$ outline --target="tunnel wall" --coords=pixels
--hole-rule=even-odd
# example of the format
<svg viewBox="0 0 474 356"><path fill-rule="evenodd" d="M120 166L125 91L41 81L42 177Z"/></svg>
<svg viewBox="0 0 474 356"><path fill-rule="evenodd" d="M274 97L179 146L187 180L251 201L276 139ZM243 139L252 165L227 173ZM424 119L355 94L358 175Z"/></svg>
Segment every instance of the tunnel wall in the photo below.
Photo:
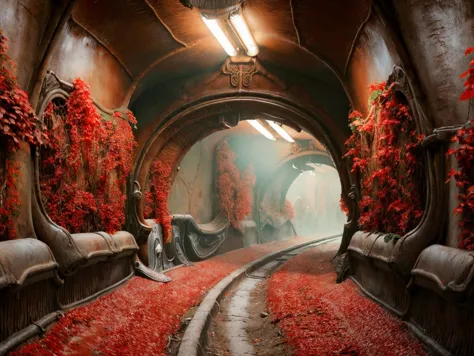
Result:
<svg viewBox="0 0 474 356"><path fill-rule="evenodd" d="M346 75L350 95L353 99L354 109L366 114L368 113L368 105L370 94L368 89L371 84L378 83L385 81L392 72L394 65L400 65L401 61L394 43L386 26L378 12L372 11L370 18L360 33L355 45Z"/></svg>
<svg viewBox="0 0 474 356"><path fill-rule="evenodd" d="M54 72L63 80L71 82L78 76L91 86L91 92L94 98L103 106L109 109L121 107L125 100L126 92L132 81L122 65L116 60L114 56L82 27L70 19L65 26L59 35L56 45L52 51L51 55L46 67Z"/></svg>
<svg viewBox="0 0 474 356"><path fill-rule="evenodd" d="M469 117L469 101L460 101L459 97L463 89L463 80L458 77L468 68L468 64L471 58L463 56L465 49L473 46L474 30L474 7L471 1L465 0L458 0L449 2L416 0L406 1L394 1L397 17L403 38L408 48L426 98L427 109L432 117L436 128L451 125L462 125L472 117L472 103ZM459 205L456 197L459 192L453 180L449 184L447 211L448 209L448 218L446 242L448 246L457 247L460 241L458 223L460 217L451 213ZM456 167L454 160L449 157L446 171ZM455 146L451 143L449 149Z"/></svg>
<svg viewBox="0 0 474 356"><path fill-rule="evenodd" d="M215 147L218 142L229 134L228 130L224 130L213 134L199 141L188 151L179 165L179 172L176 174L168 200L168 205L169 209L172 214L189 214L193 216L197 223L207 223L213 219L218 208L216 207L214 174L215 168Z"/></svg>
<svg viewBox="0 0 474 356"><path fill-rule="evenodd" d="M43 1L29 0L20 2L16 0L4 0L1 5L0 18L0 26L7 41L8 49L7 53L16 65L15 70L19 86L27 92L35 67L40 59L38 53L45 30L52 14L52 1ZM14 153L13 160L19 162L19 174L16 184L19 195L19 200L21 204L19 216L16 220L16 236L22 238L35 236L31 214L31 185L32 169L30 157L30 149L28 145L22 144L21 149Z"/></svg>
<svg viewBox="0 0 474 356"><path fill-rule="evenodd" d="M16 0L4 0L1 5L0 18L0 27L2 28L4 36L8 38L8 44L9 48L8 53L10 57L17 65L17 75L19 86L28 91L28 85L33 74L34 67L39 59L37 56L45 29L52 14L53 0L47 0L42 1L32 0L20 1Z"/></svg>

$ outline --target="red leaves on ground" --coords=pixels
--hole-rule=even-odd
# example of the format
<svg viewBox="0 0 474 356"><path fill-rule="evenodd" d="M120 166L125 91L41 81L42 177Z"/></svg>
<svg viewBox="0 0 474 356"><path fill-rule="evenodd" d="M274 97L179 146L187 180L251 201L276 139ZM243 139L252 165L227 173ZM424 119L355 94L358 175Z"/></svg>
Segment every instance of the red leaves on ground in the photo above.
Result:
<svg viewBox="0 0 474 356"><path fill-rule="evenodd" d="M47 139L41 123L37 118L29 102L27 93L19 88L15 75L11 72L15 65L7 55L7 41L0 28L0 148L1 152L0 157L0 240L16 238L15 219L20 215L21 207L16 182L20 173L20 165L11 157L19 148L20 141L39 146Z"/></svg>
<svg viewBox="0 0 474 356"><path fill-rule="evenodd" d="M163 238L164 243L170 243L171 239L172 217L168 209L168 197L170 192L173 167L172 162L165 162L158 159L151 164L148 180L148 190L145 194L145 217L152 218L162 226Z"/></svg>
<svg viewBox="0 0 474 356"><path fill-rule="evenodd" d="M336 277L331 261L338 246L336 243L331 245L312 249L290 260L270 278L268 286L268 305L273 317L273 321L277 322L287 341L288 345L292 347L296 356L317 355L425 355L422 346L407 329L402 321L390 315L378 305L361 295L352 281L347 281L341 284L335 284Z"/></svg>
<svg viewBox="0 0 474 356"><path fill-rule="evenodd" d="M241 173L235 164L236 155L231 149L228 141L223 141L217 146L216 150L217 172L219 176L217 183L219 201L221 210L228 218L230 223L234 228L238 228L238 223L246 218L252 212L253 202L253 190L255 183L255 176L253 172L253 167L249 166L245 171Z"/></svg>
<svg viewBox="0 0 474 356"><path fill-rule="evenodd" d="M241 266L263 256L310 240L298 236L289 240L254 246L232 252L186 267L177 268L167 274L174 280L166 285L136 277L125 285L89 304L69 312L52 327L41 340L25 345L17 351L10 356L27 355L106 355L128 355L132 356L165 355L169 336L177 332L180 327L183 314L201 301L207 291L224 277Z"/></svg>
<svg viewBox="0 0 474 356"><path fill-rule="evenodd" d="M421 219L424 210L423 203L423 159L421 146L422 136L417 134L415 121L410 112L407 104L389 88L385 89L386 83L370 85L372 106L368 117L364 120L361 114L355 111L349 116L350 124L353 134L346 142L347 152L343 157L352 159L352 171L360 173L362 198L359 203L360 212L359 225L361 229L368 231L378 231L403 235L415 228Z"/></svg>
<svg viewBox="0 0 474 356"><path fill-rule="evenodd" d="M469 63L469 67L468 70L461 74L459 78L466 78L465 82L464 83L464 90L460 97L460 100L469 100L473 98L474 98L474 60L473 60ZM466 56L474 52L474 47L469 47L465 52L465 56Z"/></svg>
<svg viewBox="0 0 474 356"><path fill-rule="evenodd" d="M92 100L89 87L85 82L78 78L73 82L74 89L65 104L61 106L59 101L50 103L44 115L44 120L50 131L48 145L41 151L41 171L40 180L42 196L45 207L52 220L73 233L99 231L104 230L111 233L121 229L125 221L126 180L132 166L132 156L136 143L130 124L136 125L136 120L130 110L125 113L115 112L113 116L105 115L101 116Z"/></svg>

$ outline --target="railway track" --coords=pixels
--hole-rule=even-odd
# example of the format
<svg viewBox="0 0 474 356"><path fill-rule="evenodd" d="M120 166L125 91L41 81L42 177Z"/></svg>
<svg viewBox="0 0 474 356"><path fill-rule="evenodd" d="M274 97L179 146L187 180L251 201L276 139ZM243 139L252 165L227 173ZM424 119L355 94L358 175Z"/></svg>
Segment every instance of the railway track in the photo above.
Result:
<svg viewBox="0 0 474 356"><path fill-rule="evenodd" d="M216 345L209 345L209 332L216 333L211 328L217 329L222 336L221 340L232 355L255 355L252 343L253 336L248 334L248 325L250 314L256 311L252 304L255 304L252 295L256 293L277 268L290 259L307 250L318 246L337 241L343 235L339 234L322 238L286 249L282 251L268 255L250 263L235 271L220 281L215 287L210 290L191 318L181 340L175 339L176 346L170 349L169 355L186 356L220 354L210 350L215 349ZM213 319L217 313L224 315L225 322L216 327ZM262 311L262 317L266 317L265 312Z"/></svg>

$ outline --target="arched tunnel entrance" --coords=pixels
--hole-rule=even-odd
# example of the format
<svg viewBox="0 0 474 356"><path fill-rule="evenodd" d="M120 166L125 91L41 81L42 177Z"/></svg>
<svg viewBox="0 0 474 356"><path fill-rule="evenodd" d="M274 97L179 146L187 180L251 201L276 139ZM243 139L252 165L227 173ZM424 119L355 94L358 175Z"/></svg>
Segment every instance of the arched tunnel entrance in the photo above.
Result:
<svg viewBox="0 0 474 356"><path fill-rule="evenodd" d="M193 217L180 215L174 217L169 229L169 236L150 235L152 221L146 218L154 218L146 210L145 188L149 185L150 172L155 161L166 166L168 171L160 184L168 184L166 198L178 172L178 168L186 153L200 140L214 132L237 126L240 122L262 118L282 123L299 131L303 130L315 138L320 148L320 153L312 152L317 162L337 167L341 170L340 180L347 197L349 177L347 166L341 160L340 147L334 137L328 135L326 125L319 116L326 117L325 113L319 111L309 112L303 108L281 99L277 100L260 94L256 96L230 96L201 100L157 121L161 122L148 137L139 153L132 176L129 201L128 228L133 231L141 248L140 257L150 265L156 265L157 271L165 268L164 264L171 260L181 263L187 263L187 254L192 261L207 258L216 252L226 238L225 233L229 223L227 216L223 216L219 211L214 211L212 219L199 226ZM255 223L253 235L244 245L250 245L252 239L256 242L273 240L268 236L261 238L260 233L267 235L268 215L262 221L261 207L265 205L264 198L270 182L262 176L257 180L255 204L256 210L254 219ZM287 162L294 158L290 156L282 159L273 172L269 173L269 177L282 180L279 184L282 192L288 189L291 180L296 178L293 173L287 174L284 170L287 166ZM244 155L258 157L259 146L253 146L254 152L247 150ZM283 235L290 236L296 233L292 224ZM312 142L307 152L315 149ZM284 199L276 205L284 207ZM301 149L296 145L293 150ZM290 152L297 156L297 152Z"/></svg>

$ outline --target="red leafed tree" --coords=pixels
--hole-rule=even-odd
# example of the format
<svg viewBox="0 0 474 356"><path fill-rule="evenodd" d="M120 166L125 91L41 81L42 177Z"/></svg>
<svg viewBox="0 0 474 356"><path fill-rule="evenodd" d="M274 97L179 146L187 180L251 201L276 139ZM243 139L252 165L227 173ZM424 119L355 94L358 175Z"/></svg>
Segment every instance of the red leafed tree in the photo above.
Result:
<svg viewBox="0 0 474 356"><path fill-rule="evenodd" d="M0 148L1 152L0 157L0 240L16 238L14 221L19 216L21 209L16 183L20 172L20 164L12 159L12 155L19 149L21 141L38 146L42 144L46 139L41 123L36 117L34 111L30 105L27 93L20 89L15 76L12 72L15 66L7 54L7 41L0 28Z"/></svg>
<svg viewBox="0 0 474 356"><path fill-rule="evenodd" d="M461 128L453 138L453 142L457 142L457 148L448 150L447 156L453 156L457 159L458 166L457 170L451 170L448 174L448 179L454 179L459 190L458 198L459 204L453 212L461 217L459 221L460 235L460 240L459 247L463 249L474 250L474 181L473 177L474 157L474 119L471 119L465 127ZM469 69L461 75L461 78L467 78L464 84L465 90L461 95L460 100L469 100L474 98L474 59L469 64ZM474 46L466 50L465 56L474 52Z"/></svg>
<svg viewBox="0 0 474 356"><path fill-rule="evenodd" d="M49 104L44 114L44 120L49 130L49 144L41 151L40 181L43 203L49 215L54 222L74 233L104 230L111 233L121 229L125 221L124 211L125 207L126 180L132 165L132 155L136 145L131 125L136 125L136 120L131 112L117 112L112 116L105 114L101 116L93 102L88 84L77 78L74 82L74 89L66 102L56 99Z"/></svg>
<svg viewBox="0 0 474 356"><path fill-rule="evenodd" d="M344 157L349 157L352 161L352 171L360 173L360 181L362 198L359 204L360 212L359 225L362 230L369 231L378 231L398 235L403 235L415 228L421 219L424 210L423 203L423 159L421 147L422 136L417 134L415 121L407 105L400 96L395 93L391 87L386 88L385 83L370 86L371 96L370 102L371 106L370 114L364 119L359 112L355 111L349 116L350 124L353 133L346 143L347 151Z"/></svg>
<svg viewBox="0 0 474 356"><path fill-rule="evenodd" d="M168 198L171 188L171 183L173 166L171 162L165 162L160 160L156 160L151 164L148 180L148 190L145 194L145 217L153 219L162 226L163 236L164 243L170 243L171 241L172 217L168 208Z"/></svg>
<svg viewBox="0 0 474 356"><path fill-rule="evenodd" d="M235 164L236 155L231 149L228 141L223 141L216 147L216 158L218 178L217 184L219 201L221 211L228 217L230 223L234 228L238 228L238 223L246 218L252 212L253 204L253 198L252 194L255 183L255 176L253 172L253 167L249 166L245 171L241 173Z"/></svg>

